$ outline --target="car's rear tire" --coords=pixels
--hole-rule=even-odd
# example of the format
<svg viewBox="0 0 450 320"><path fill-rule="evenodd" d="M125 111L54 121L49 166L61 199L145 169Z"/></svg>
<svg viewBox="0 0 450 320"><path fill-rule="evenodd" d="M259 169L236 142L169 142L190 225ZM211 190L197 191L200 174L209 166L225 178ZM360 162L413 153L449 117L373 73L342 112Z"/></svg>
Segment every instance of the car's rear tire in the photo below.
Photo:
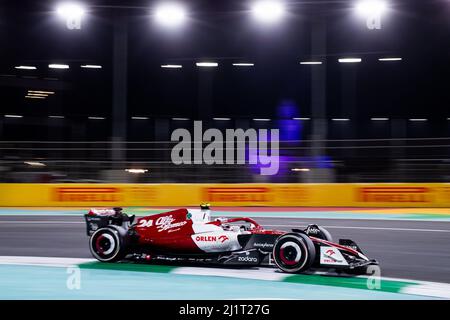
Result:
<svg viewBox="0 0 450 320"><path fill-rule="evenodd" d="M113 228L102 228L94 232L90 238L89 243L90 250L93 256L98 260L102 262L114 262L123 259L126 255L126 242L123 236L119 232L119 231Z"/></svg>
<svg viewBox="0 0 450 320"><path fill-rule="evenodd" d="M291 273L299 273L307 270L311 266L315 259L315 248L313 242L307 235L300 233L290 233L282 235L278 238L274 245L273 254L274 261L278 268L284 272Z"/></svg>

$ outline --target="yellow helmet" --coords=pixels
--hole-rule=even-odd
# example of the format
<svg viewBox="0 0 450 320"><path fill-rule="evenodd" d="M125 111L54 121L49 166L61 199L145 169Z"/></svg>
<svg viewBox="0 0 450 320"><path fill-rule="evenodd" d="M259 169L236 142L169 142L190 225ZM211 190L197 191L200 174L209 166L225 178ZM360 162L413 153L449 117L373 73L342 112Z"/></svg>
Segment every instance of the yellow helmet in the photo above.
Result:
<svg viewBox="0 0 450 320"><path fill-rule="evenodd" d="M201 203L200 206L201 210L209 210L210 208L210 204L208 203Z"/></svg>

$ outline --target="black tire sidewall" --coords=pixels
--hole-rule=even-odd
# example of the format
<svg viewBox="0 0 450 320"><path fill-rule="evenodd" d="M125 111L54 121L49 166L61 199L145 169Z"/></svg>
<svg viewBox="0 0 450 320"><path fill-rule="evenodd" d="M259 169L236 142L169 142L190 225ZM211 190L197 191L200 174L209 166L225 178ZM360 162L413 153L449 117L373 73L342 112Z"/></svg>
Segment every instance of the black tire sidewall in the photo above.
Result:
<svg viewBox="0 0 450 320"><path fill-rule="evenodd" d="M284 272L291 273L299 273L308 269L311 265L315 258L315 249L311 239L305 235L301 234L293 234L286 234L279 237L275 243L273 251L273 256L275 263L278 268ZM280 249L281 245L288 241L291 241L299 245L302 255L300 260L294 267L290 268L286 267L280 260Z"/></svg>
<svg viewBox="0 0 450 320"><path fill-rule="evenodd" d="M102 262L113 262L121 259L123 250L123 242L120 235L118 231L110 228L102 228L93 233L89 241L89 247L92 254L96 259ZM100 235L105 233L111 235L114 239L116 248L115 248L113 253L107 258L102 257L98 255L98 254L94 248L94 240Z"/></svg>

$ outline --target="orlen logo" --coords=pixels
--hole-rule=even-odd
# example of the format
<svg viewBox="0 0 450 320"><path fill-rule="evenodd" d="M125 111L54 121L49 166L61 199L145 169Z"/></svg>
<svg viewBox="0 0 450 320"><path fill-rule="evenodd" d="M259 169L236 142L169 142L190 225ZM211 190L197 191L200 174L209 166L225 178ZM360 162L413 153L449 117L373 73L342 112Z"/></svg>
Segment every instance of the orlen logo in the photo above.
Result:
<svg viewBox="0 0 450 320"><path fill-rule="evenodd" d="M344 260L340 260L335 250L333 249L329 249L325 251L324 256L324 263L339 263L343 261Z"/></svg>
<svg viewBox="0 0 450 320"><path fill-rule="evenodd" d="M221 242L222 243L230 239L225 235L220 235L222 236L218 236L220 237L218 238Z"/></svg>
<svg viewBox="0 0 450 320"><path fill-rule="evenodd" d="M230 239L225 235L222 235L218 237L214 236L198 236L194 239L197 241L202 242L215 242L219 241L222 243Z"/></svg>
<svg viewBox="0 0 450 320"><path fill-rule="evenodd" d="M116 202L121 200L121 194L119 188L111 187L61 187L55 189L55 201L64 202Z"/></svg>
<svg viewBox="0 0 450 320"><path fill-rule="evenodd" d="M431 201L431 192L430 188L424 187L365 187L359 189L358 197L358 201L363 202L411 202L422 203Z"/></svg>
<svg viewBox="0 0 450 320"><path fill-rule="evenodd" d="M205 188L205 194L207 201L216 202L262 202L262 203L270 201L270 192L268 188L262 187L222 187L218 188Z"/></svg>

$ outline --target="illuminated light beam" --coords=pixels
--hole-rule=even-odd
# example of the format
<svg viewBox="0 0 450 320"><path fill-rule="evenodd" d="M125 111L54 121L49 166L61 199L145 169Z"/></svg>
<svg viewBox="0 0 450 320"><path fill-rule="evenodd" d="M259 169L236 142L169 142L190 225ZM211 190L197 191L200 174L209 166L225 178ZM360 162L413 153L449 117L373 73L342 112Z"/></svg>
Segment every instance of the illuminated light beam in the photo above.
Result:
<svg viewBox="0 0 450 320"><path fill-rule="evenodd" d="M65 3L58 6L56 11L59 16L66 18L81 17L85 14L85 10L81 5L74 3Z"/></svg>
<svg viewBox="0 0 450 320"><path fill-rule="evenodd" d="M85 64L87 65L83 65L79 66L82 68L89 69L102 69L102 66L101 65L97 65Z"/></svg>
<svg viewBox="0 0 450 320"><path fill-rule="evenodd" d="M424 118L410 118L409 121L414 122L423 122L428 121L428 119Z"/></svg>
<svg viewBox="0 0 450 320"><path fill-rule="evenodd" d="M281 1L271 0L261 0L254 3L251 7L251 12L254 18L262 23L267 23L271 24L277 22L282 18L285 13L285 7Z"/></svg>
<svg viewBox="0 0 450 320"><path fill-rule="evenodd" d="M370 119L372 120L370 121L388 121L389 119L390 118L382 117L375 117Z"/></svg>
<svg viewBox="0 0 450 320"><path fill-rule="evenodd" d="M387 5L385 1L377 0L360 0L356 5L356 11L359 15L364 16L377 15L381 15L386 12L387 8Z"/></svg>
<svg viewBox="0 0 450 320"><path fill-rule="evenodd" d="M56 93L52 91L33 90L28 90L28 93L31 94L41 94L52 95Z"/></svg>
<svg viewBox="0 0 450 320"><path fill-rule="evenodd" d="M54 119L62 119L66 118L63 116L55 115L52 115L48 116L49 118Z"/></svg>
<svg viewBox="0 0 450 320"><path fill-rule="evenodd" d="M330 120L335 121L342 121L342 122L346 121L350 121L350 119L348 118L334 118Z"/></svg>
<svg viewBox="0 0 450 320"><path fill-rule="evenodd" d="M190 119L189 118L175 117L173 118L172 119L172 120L177 121L189 121Z"/></svg>
<svg viewBox="0 0 450 320"><path fill-rule="evenodd" d="M218 67L218 63L214 62L197 62L196 65L198 67Z"/></svg>
<svg viewBox="0 0 450 320"><path fill-rule="evenodd" d="M93 116L89 116L88 119L91 120L105 120L105 117Z"/></svg>
<svg viewBox="0 0 450 320"><path fill-rule="evenodd" d="M30 96L35 96L48 97L49 95L45 93L32 93L28 92L27 95Z"/></svg>
<svg viewBox="0 0 450 320"><path fill-rule="evenodd" d="M134 120L146 120L150 119L148 117L140 116L132 116L131 119Z"/></svg>
<svg viewBox="0 0 450 320"><path fill-rule="evenodd" d="M38 68L34 66L21 65L19 66L15 66L15 69L24 70L35 70Z"/></svg>
<svg viewBox="0 0 450 320"><path fill-rule="evenodd" d="M304 117L306 118L293 118L293 120L306 121L311 120L311 118Z"/></svg>
<svg viewBox="0 0 450 320"><path fill-rule="evenodd" d="M185 22L187 14L185 8L181 5L177 3L165 3L167 4L162 4L158 6L155 10L155 18L158 23L166 27L174 28L179 26Z"/></svg>
<svg viewBox="0 0 450 320"><path fill-rule="evenodd" d="M25 164L32 166L39 167L43 167L47 165L41 162L33 161L24 161L24 165Z"/></svg>
<svg viewBox="0 0 450 320"><path fill-rule="evenodd" d="M398 61L402 61L403 59L399 57L391 57L389 58L379 58L378 60L382 62L389 62Z"/></svg>
<svg viewBox="0 0 450 320"><path fill-rule="evenodd" d="M381 0L361 0L355 5L355 10L356 14L365 19L366 19L366 27L370 30L380 30L382 27L382 17L386 11L387 11L388 7L386 2Z"/></svg>
<svg viewBox="0 0 450 320"><path fill-rule="evenodd" d="M308 168L292 168L291 171L296 172L308 172L311 170Z"/></svg>
<svg viewBox="0 0 450 320"><path fill-rule="evenodd" d="M360 58L341 58L337 60L339 61L337 62L342 63L359 63L363 60Z"/></svg>
<svg viewBox="0 0 450 320"><path fill-rule="evenodd" d="M81 29L81 25L82 19L85 14L85 10L83 6L77 3L63 3L56 8L56 14L66 21L66 27L70 30L77 30Z"/></svg>
<svg viewBox="0 0 450 320"><path fill-rule="evenodd" d="M180 69L184 66L177 64L164 64L166 65L161 65L161 68L174 69Z"/></svg>
<svg viewBox="0 0 450 320"><path fill-rule="evenodd" d="M254 63L234 63L231 65L238 67L250 67L254 66Z"/></svg>
<svg viewBox="0 0 450 320"><path fill-rule="evenodd" d="M230 118L218 117L214 117L216 118L213 118L213 120L220 121L228 121L232 119Z"/></svg>
<svg viewBox="0 0 450 320"><path fill-rule="evenodd" d="M50 64L47 66L51 69L68 69L70 68L69 65L65 64Z"/></svg>
<svg viewBox="0 0 450 320"><path fill-rule="evenodd" d="M140 174L148 172L148 169L125 169L126 172L136 174Z"/></svg>
<svg viewBox="0 0 450 320"><path fill-rule="evenodd" d="M31 95L26 95L25 98L32 99L46 99L47 96L43 96Z"/></svg>
<svg viewBox="0 0 450 320"><path fill-rule="evenodd" d="M23 116L21 115L17 115L7 114L3 116L6 118L23 118Z"/></svg>
<svg viewBox="0 0 450 320"><path fill-rule="evenodd" d="M253 121L264 122L271 121L271 119L269 118L253 118Z"/></svg>
<svg viewBox="0 0 450 320"><path fill-rule="evenodd" d="M320 65L323 63L320 61L301 61L300 64L303 65Z"/></svg>

